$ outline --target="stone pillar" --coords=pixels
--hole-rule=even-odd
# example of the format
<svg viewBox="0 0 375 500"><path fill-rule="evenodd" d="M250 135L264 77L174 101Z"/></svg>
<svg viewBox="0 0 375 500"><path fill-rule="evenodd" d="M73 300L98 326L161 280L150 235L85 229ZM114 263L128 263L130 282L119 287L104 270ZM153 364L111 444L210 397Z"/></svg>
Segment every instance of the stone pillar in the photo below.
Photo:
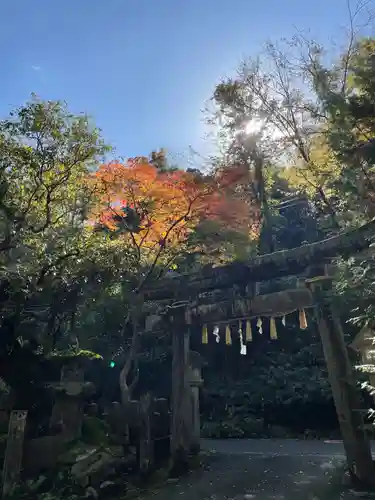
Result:
<svg viewBox="0 0 375 500"><path fill-rule="evenodd" d="M139 454L139 467L141 476L143 477L150 473L154 464L154 443L152 433L153 402L154 403L153 399L149 393L142 395L139 403L140 409L139 413L140 417Z"/></svg>

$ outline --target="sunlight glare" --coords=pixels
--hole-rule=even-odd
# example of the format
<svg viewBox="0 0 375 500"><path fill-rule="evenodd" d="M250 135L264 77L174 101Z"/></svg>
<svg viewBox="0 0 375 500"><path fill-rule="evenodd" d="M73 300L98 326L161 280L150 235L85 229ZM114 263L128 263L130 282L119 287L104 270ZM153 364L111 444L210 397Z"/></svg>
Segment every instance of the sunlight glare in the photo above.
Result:
<svg viewBox="0 0 375 500"><path fill-rule="evenodd" d="M260 133L264 125L264 120L263 120L256 118L252 119L246 124L245 128L245 132L248 136L249 135L255 134Z"/></svg>
<svg viewBox="0 0 375 500"><path fill-rule="evenodd" d="M255 118L250 120L244 127L244 131L246 135L255 135L259 134L263 137L267 137L274 140L282 139L286 135L276 127L269 123L267 125L266 121L258 118Z"/></svg>

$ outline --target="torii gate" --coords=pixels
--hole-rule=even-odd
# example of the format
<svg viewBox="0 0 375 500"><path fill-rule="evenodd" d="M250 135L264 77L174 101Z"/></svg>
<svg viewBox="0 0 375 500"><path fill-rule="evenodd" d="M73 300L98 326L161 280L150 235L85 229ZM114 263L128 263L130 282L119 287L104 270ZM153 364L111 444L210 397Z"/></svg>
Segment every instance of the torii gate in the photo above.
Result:
<svg viewBox="0 0 375 500"><path fill-rule="evenodd" d="M375 476L369 441L366 436L360 411L360 404L355 379L345 343L340 321L331 304L330 295L332 279L326 269L331 259L339 256L346 257L365 250L369 247L375 234L375 219L359 228L312 244L289 250L284 250L260 256L245 263L235 263L215 268L211 267L203 269L201 273L189 274L164 279L144 290L144 301L155 301L165 305L169 312L167 316L173 339L172 388L172 431L171 450L175 463L185 461L190 451L192 439L190 398L188 384L189 325L198 319L202 323L258 316L280 316L299 309L314 308L316 320L322 342L329 378L341 431L349 469L352 475L364 483L374 484ZM256 283L293 275L306 276L302 287L266 295L255 295L254 290Z"/></svg>

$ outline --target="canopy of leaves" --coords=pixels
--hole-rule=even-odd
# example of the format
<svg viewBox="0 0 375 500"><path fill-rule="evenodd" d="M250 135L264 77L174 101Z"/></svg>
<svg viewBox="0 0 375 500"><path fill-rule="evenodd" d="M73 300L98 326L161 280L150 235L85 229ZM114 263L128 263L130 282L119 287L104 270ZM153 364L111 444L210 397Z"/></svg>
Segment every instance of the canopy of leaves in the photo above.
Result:
<svg viewBox="0 0 375 500"><path fill-rule="evenodd" d="M53 336L55 325L50 323L55 320L54 303L67 314L71 309L69 303L77 294L77 282L88 280L87 276L82 276L82 262L91 246L95 246L91 233L86 231L84 221L94 193L87 189L86 179L92 167L108 150L100 138L98 130L92 127L87 117L70 115L64 103L39 101L35 96L31 101L13 113L0 123L0 215L1 251L0 258L2 269L1 283L2 305L2 348L11 343L22 333L24 338L34 330L33 336ZM45 327L34 328L40 319L45 321Z"/></svg>
<svg viewBox="0 0 375 500"><path fill-rule="evenodd" d="M165 171L142 159L130 159L126 164L112 163L101 166L94 176L93 182L95 190L99 194L98 201L92 213L92 219L97 228L105 229L112 237L120 237L128 243L128 251L132 251L137 262L143 266L170 263L184 252L192 250L199 245L198 233L207 232L208 228L212 229L212 236L219 234L222 228L229 226L249 240L256 220L257 216L246 201L235 189L244 174L239 168L231 172L223 171L215 175L205 176L199 172L188 172L180 170Z"/></svg>

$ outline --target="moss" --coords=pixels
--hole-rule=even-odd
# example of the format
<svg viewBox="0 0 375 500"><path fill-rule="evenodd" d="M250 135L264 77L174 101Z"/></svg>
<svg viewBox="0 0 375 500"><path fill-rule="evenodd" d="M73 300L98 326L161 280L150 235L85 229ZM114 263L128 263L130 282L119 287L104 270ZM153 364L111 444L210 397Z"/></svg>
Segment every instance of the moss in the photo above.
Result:
<svg viewBox="0 0 375 500"><path fill-rule="evenodd" d="M107 424L102 420L97 417L89 416L85 416L83 421L82 430L82 439L84 443L94 445L106 446L110 444L109 432L109 428Z"/></svg>
<svg viewBox="0 0 375 500"><path fill-rule="evenodd" d="M58 351L56 350L51 352L47 357L47 359L54 359L59 358L61 361L66 362L73 361L81 359L87 359L91 360L96 359L104 359L101 355L92 351L86 350L79 350L74 349L70 350Z"/></svg>

